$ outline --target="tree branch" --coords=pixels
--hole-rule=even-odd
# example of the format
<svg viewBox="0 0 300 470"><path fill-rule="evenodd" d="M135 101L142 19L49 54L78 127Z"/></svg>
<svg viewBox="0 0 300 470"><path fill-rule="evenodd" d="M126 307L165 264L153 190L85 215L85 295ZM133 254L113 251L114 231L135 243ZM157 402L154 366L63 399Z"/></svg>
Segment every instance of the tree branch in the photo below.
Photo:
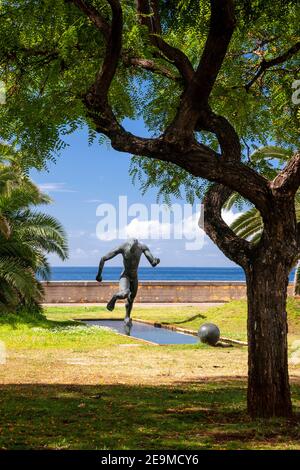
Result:
<svg viewBox="0 0 300 470"><path fill-rule="evenodd" d="M200 62L196 71L193 87L195 89L194 93L199 93L198 98L207 100L210 94L224 60L232 35L234 31L236 22L234 12L234 4L232 0L224 0L221 2L218 0L211 0L211 16L209 32L205 45L203 53L201 57Z"/></svg>
<svg viewBox="0 0 300 470"><path fill-rule="evenodd" d="M73 4L83 12L92 22L103 34L106 40L108 40L110 33L110 26L109 24L106 20L99 12L96 8L91 5L88 1L84 0L65 0L66 3L71 3Z"/></svg>
<svg viewBox="0 0 300 470"><path fill-rule="evenodd" d="M191 63L186 55L181 50L169 45L161 36L161 29L158 6L156 0L151 0L149 6L149 0L137 0L137 10L141 24L148 27L150 42L162 52L176 67L183 78L185 84L188 84L194 76L194 70Z"/></svg>
<svg viewBox="0 0 300 470"><path fill-rule="evenodd" d="M192 79L182 96L179 108L174 120L170 125L167 131L171 138L180 131L184 134L191 134L195 128L200 114L203 108L207 108L209 97L226 54L235 26L234 5L232 0L224 0L221 2L218 0L211 0L211 15L209 32L201 58L197 69Z"/></svg>
<svg viewBox="0 0 300 470"><path fill-rule="evenodd" d="M143 58L126 56L124 53L122 56L122 62L123 62L125 66L134 66L142 68L149 71L166 77L174 81L178 81L180 80L180 76L176 75L173 73L166 67L160 64L158 64L153 60Z"/></svg>
<svg viewBox="0 0 300 470"><path fill-rule="evenodd" d="M249 90L254 83L259 79L266 70L276 65L277 65L281 64L285 62L300 51L300 41L299 41L286 51L286 52L279 56L275 58L268 60L263 59L257 70L256 74L254 76L245 86L246 91L250 91Z"/></svg>
<svg viewBox="0 0 300 470"><path fill-rule="evenodd" d="M132 57L125 52L121 54L121 60L125 67L131 67L129 66L139 67L143 69L163 76L174 81L180 81L181 77L175 74L168 68L161 64L156 62L153 60L140 57ZM59 51L55 49L51 50L35 49L21 47L12 51L0 53L0 64L6 61L16 61L19 54L23 54L26 58L41 58L45 64L44 60L55 60L60 58ZM79 45L76 45L77 49L80 50Z"/></svg>
<svg viewBox="0 0 300 470"><path fill-rule="evenodd" d="M285 167L276 177L271 183L271 189L278 193L282 192L286 195L294 196L300 186L300 152L297 152L291 159Z"/></svg>
<svg viewBox="0 0 300 470"><path fill-rule="evenodd" d="M207 192L204 199L204 227L206 233L211 239L223 252L227 257L244 268L247 266L251 250L251 245L248 241L237 236L224 221L222 217L222 207L232 193L230 189L220 184L215 184Z"/></svg>
<svg viewBox="0 0 300 470"><path fill-rule="evenodd" d="M102 32L107 43L111 33L111 27L107 20L100 13L96 8L91 5L88 1L84 0L65 0L66 3L72 3L85 14L98 29ZM146 59L144 58L132 57L128 54L124 53L121 55L121 59L125 66L136 66L144 69L154 73L157 73L173 80L179 80L179 78L168 69L162 65L156 63L152 60ZM162 55L161 58L165 58ZM171 63L173 64L173 60Z"/></svg>
<svg viewBox="0 0 300 470"><path fill-rule="evenodd" d="M93 86L94 92L98 100L107 100L108 92L113 78L116 72L122 46L122 32L123 26L122 9L119 0L107 0L111 7L112 13L112 18L109 36L107 42L104 60L101 68L97 75L96 80Z"/></svg>
<svg viewBox="0 0 300 470"><path fill-rule="evenodd" d="M220 183L237 192L254 204L262 214L268 214L272 206L272 194L267 179L246 165L241 162L230 160L226 161L219 155L215 153L211 149L204 151L203 148L201 154L196 151L190 153L183 154L180 162L180 156L177 156L177 164L195 176L204 178L210 181Z"/></svg>
<svg viewBox="0 0 300 470"><path fill-rule="evenodd" d="M122 37L122 10L119 1L113 0L107 0L112 9L112 24L110 25L96 9L87 2L83 0L66 0L67 2L71 2L77 6L80 10L88 16L98 29L100 29L104 35L107 44L104 61L94 86L99 90L101 90L101 95L107 94L111 81L115 73L118 61L121 53ZM153 60L143 58L131 57L125 53L121 55L121 59L125 66L137 66L149 71L161 74L173 80L179 79L167 68L155 63Z"/></svg>
<svg viewBox="0 0 300 470"><path fill-rule="evenodd" d="M228 161L241 161L241 146L239 137L233 126L231 124L225 117L218 115L212 111L208 105L206 108L202 110L196 125L196 131L199 130L199 131L203 130L214 133L218 140L221 150L222 158Z"/></svg>

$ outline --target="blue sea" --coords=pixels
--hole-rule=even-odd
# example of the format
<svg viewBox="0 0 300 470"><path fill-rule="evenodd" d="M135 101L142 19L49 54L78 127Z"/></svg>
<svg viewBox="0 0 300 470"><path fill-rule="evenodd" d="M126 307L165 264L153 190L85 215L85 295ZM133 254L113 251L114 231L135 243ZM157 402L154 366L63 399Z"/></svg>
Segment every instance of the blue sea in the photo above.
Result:
<svg viewBox="0 0 300 470"><path fill-rule="evenodd" d="M140 280L180 280L188 280L233 281L245 281L245 276L243 270L238 267L157 267L154 269L150 267L140 267L138 272ZM53 267L51 280L59 281L76 280L95 280L97 272L97 267ZM103 280L118 280L123 267L110 267L106 266L103 271ZM294 269L290 275L290 280L293 280Z"/></svg>

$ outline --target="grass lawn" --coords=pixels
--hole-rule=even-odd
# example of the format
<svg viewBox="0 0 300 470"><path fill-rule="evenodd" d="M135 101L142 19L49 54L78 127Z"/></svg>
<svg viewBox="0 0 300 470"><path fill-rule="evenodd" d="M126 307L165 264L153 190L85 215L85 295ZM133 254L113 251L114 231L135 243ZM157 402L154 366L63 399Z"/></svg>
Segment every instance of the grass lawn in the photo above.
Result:
<svg viewBox="0 0 300 470"><path fill-rule="evenodd" d="M202 323L208 322L217 323L223 336L246 341L247 337L246 325L247 319L247 307L245 299L238 301L234 301L218 306L206 308L202 303L201 310L198 306L156 307L146 308L136 307L133 311L132 317L147 320L157 321L162 323L171 324L186 328L193 329L197 331ZM105 307L72 307L71 309L67 307L49 307L45 309L48 318L55 320L63 320L91 318L107 318L112 317L119 318L123 318L124 314L124 307L118 305L113 313L108 312ZM288 313L290 338L293 340L300 332L300 301L289 298L287 307Z"/></svg>
<svg viewBox="0 0 300 470"><path fill-rule="evenodd" d="M256 448L299 449L300 423L300 365L291 359L290 370L296 419L289 422L279 420L265 422L251 421L246 414L247 347L213 348L199 344L193 345L155 346L96 327L87 327L72 319L122 317L125 310L120 306L112 314L102 307L50 307L44 310L47 318L38 318L28 315L19 318L14 315L0 317L0 338L7 347L7 362L0 365L0 449L188 449L251 449ZM206 309L195 307L136 307L133 317L168 323L197 330L202 322L212 321L220 325L221 335L246 340L246 303L240 301ZM289 323L289 341L292 355L296 339L300 337L300 303L290 298L288 307Z"/></svg>

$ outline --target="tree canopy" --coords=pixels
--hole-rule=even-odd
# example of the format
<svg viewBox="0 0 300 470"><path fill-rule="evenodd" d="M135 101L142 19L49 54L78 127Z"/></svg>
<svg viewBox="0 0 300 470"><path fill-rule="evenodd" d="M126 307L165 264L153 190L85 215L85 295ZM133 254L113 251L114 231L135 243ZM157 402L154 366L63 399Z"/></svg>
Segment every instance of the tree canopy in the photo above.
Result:
<svg viewBox="0 0 300 470"><path fill-rule="evenodd" d="M64 136L85 125L89 128L90 141L100 137L101 143L105 137L97 136L95 123L88 117L82 98L94 81L99 68L105 61L106 44L112 15L109 3L105 0L29 0L15 1L3 0L0 7L0 37L2 46L0 53L0 78L7 87L7 103L0 108L0 138L18 144L27 155L28 166L42 167L57 156L65 145ZM212 109L229 120L240 136L244 161L260 171L262 162L252 162L249 157L254 146L266 145L271 142L294 149L298 141L299 109L292 101L292 83L299 75L299 1L267 0L240 1L236 2L236 27L227 52L209 99ZM144 21L139 21L134 0L122 1L123 19L122 50L109 92L109 101L119 122L125 119L143 119L150 135L158 136L174 118L185 85L171 52L158 49L154 39L159 37L169 48L186 53L187 68L197 68L208 35L210 18L210 2L206 0L167 0L155 2L160 10L160 30L152 37L147 34L147 20L156 21L150 14L143 14ZM131 175L142 182L143 189L155 185L164 196L170 192L180 196L180 188L185 187L188 199L192 200L195 195L201 197L205 185L202 179L195 178L183 169L165 162L145 158L140 153L132 162ZM215 134L202 129L197 134L198 140L217 150L218 144ZM101 12L102 24L96 24L100 17L92 16L96 11Z"/></svg>

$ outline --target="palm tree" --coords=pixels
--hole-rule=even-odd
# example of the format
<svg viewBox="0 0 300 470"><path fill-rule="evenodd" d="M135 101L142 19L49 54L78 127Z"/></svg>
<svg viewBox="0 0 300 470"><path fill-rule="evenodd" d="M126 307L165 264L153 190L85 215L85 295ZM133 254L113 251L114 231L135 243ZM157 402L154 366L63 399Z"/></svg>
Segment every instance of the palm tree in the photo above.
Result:
<svg viewBox="0 0 300 470"><path fill-rule="evenodd" d="M255 207L252 207L243 213L232 222L230 226L235 233L241 237L246 238L253 243L257 243L261 236L263 229L263 222L259 212ZM272 171L272 166L268 165L267 161L276 158L284 161L289 154L287 150L278 147L268 146L257 150L251 155L250 159L252 163L263 162L263 169L262 173L266 174ZM233 193L224 206L224 209L229 209L238 203L240 207L245 202L237 193ZM300 295L300 260L298 260L295 272L294 281L294 295ZM300 190L296 194L295 200L296 216L298 221L300 221Z"/></svg>
<svg viewBox="0 0 300 470"><path fill-rule="evenodd" d="M47 254L56 253L62 260L66 259L68 251L65 233L60 223L54 218L35 209L39 204L48 204L52 201L48 196L40 192L37 186L30 180L22 166L22 155L3 143L0 147L0 310L5 311L15 309L22 306L38 307L43 295L43 290L41 284L37 279L37 274L42 280L50 279L50 267L47 260Z"/></svg>

